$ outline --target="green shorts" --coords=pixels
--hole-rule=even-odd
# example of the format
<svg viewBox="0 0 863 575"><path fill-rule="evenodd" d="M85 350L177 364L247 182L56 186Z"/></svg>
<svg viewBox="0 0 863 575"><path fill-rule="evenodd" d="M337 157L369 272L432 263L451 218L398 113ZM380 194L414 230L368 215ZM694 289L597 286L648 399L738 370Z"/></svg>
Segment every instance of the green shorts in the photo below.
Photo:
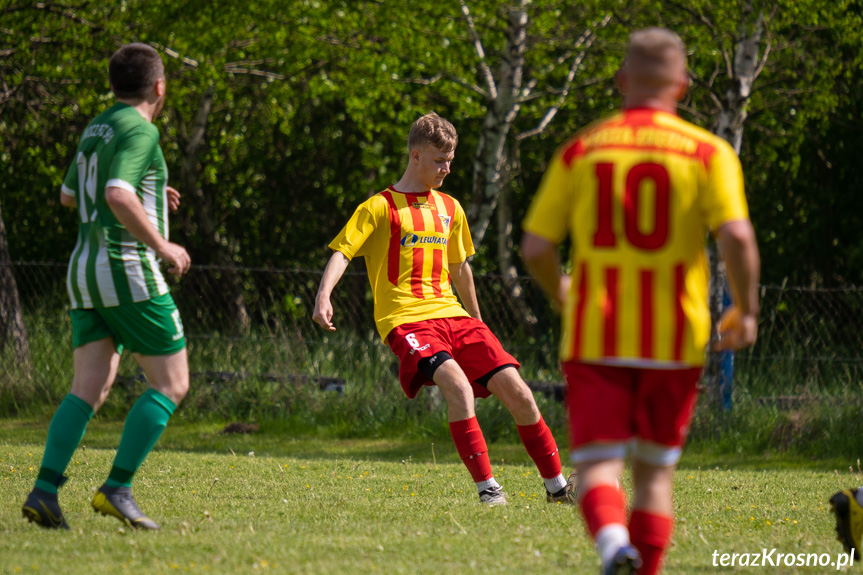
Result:
<svg viewBox="0 0 863 575"><path fill-rule="evenodd" d="M183 328L179 313L170 294L165 294L146 301L110 307L83 309L72 309L70 313L72 326L74 348L112 336L118 352L122 353L124 347L135 353L151 356L171 355L183 349L186 345Z"/></svg>

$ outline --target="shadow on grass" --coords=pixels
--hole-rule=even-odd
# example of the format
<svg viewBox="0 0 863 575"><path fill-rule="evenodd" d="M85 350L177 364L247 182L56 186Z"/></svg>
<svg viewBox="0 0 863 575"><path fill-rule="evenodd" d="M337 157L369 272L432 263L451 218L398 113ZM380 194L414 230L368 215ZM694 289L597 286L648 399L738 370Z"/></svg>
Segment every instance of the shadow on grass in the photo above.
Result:
<svg viewBox="0 0 863 575"><path fill-rule="evenodd" d="M243 455L253 450L259 456L284 457L311 460L341 458L372 461L427 463L457 463L460 459L449 437L407 438L335 438L324 435L298 434L285 431L276 423L262 423L260 432L248 434L222 434L223 424L214 422L179 422L170 423L156 447L161 450ZM732 469L759 470L809 469L819 471L837 470L844 474L853 461L834 457L821 459L782 452L771 452L754 455L712 453L698 448L685 450L680 465L680 469L691 470ZM27 420L0 420L0 444L32 445L34 450L42 451L48 429L48 422ZM90 423L82 444L89 449L116 449L122 432L122 422L96 421ZM490 444L489 451L493 466L502 463L533 466L521 444L499 442ZM566 439L558 436L564 470L568 469Z"/></svg>
<svg viewBox="0 0 863 575"><path fill-rule="evenodd" d="M169 424L155 449L188 452L244 455L253 450L257 456L286 457L311 460L341 458L375 461L426 463L455 463L461 461L450 438L440 439L358 438L350 439L311 435L297 436L288 435L278 430L269 429L264 423L260 432L248 434L221 434L224 425L216 423L193 423L180 422ZM0 421L0 451L3 443L33 446L34 450L43 450L49 423L14 420ZM122 423L92 421L81 444L90 449L116 449L122 432ZM508 464L532 464L521 444L491 444L489 452L494 466L504 462Z"/></svg>

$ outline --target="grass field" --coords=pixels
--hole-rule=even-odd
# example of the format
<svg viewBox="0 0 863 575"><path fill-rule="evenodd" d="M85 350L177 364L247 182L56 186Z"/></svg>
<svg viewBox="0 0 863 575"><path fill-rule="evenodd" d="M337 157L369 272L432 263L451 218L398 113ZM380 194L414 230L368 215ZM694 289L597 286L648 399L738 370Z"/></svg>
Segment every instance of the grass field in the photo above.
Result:
<svg viewBox="0 0 863 575"><path fill-rule="evenodd" d="M292 438L266 426L253 435L221 435L219 424L171 424L134 483L141 508L163 525L160 532L135 532L91 511L88 501L108 471L121 427L116 423L93 422L67 473L72 478L60 495L72 532L49 532L28 524L20 515L20 506L38 471L47 422L7 421L0 423L0 573L222 573L270 572L275 573L597 573L598 561L574 507L545 503L542 484L520 445L493 444L490 449L495 472L511 498L508 507L486 508L478 503L472 482L449 442ZM848 471L847 462L764 457L727 459L691 452L684 457L675 485L678 520L666 573L744 572L758 569L714 566L713 552L759 553L765 548L782 553L828 553L834 561L841 548L835 540L827 497L838 489L861 481ZM778 567L767 567L777 573L834 571L833 567Z"/></svg>

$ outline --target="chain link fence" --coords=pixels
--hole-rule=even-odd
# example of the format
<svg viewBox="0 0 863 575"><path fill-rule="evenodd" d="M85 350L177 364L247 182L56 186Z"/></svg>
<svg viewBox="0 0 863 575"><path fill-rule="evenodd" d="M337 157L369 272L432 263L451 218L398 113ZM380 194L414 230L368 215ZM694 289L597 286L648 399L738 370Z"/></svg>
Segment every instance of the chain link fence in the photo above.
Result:
<svg viewBox="0 0 863 575"><path fill-rule="evenodd" d="M396 361L374 331L371 296L362 263L356 262L338 285L333 297L337 332L324 332L310 320L321 271L297 269L221 268L195 265L186 277L172 285L172 293L180 309L189 346L191 375L221 390L250 376L279 382L316 381L323 388L338 388L363 378L395 380ZM734 395L789 409L802 402L847 401L848 389L859 389L863 370L863 290L854 288L833 290L769 285L761 287L762 307L758 345L735 356ZM71 337L65 281L66 263L12 263L29 344L28 357L18 357L8 338L0 340L0 390L25 377L33 381L57 381L60 388L68 389L72 371ZM562 380L557 364L558 317L552 312L539 289L528 279L509 280L497 275L477 275L475 279L483 318L507 348L524 364L523 376L550 395ZM125 357L120 369L120 382L141 378L134 362Z"/></svg>

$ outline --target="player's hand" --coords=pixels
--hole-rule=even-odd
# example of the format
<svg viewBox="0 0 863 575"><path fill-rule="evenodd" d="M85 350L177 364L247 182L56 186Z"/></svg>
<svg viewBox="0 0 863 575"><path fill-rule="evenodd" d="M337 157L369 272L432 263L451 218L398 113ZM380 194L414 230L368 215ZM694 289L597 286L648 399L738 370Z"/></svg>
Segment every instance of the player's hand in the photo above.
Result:
<svg viewBox="0 0 863 575"><path fill-rule="evenodd" d="M737 307L733 306L724 311L719 323L719 339L712 345L713 351L734 351L746 348L754 344L757 338L757 316L753 314L742 314Z"/></svg>
<svg viewBox="0 0 863 575"><path fill-rule="evenodd" d="M169 264L168 272L178 277L182 276L190 269L191 261L190 256L184 248L176 244L170 242L166 242L163 248L156 252L160 259Z"/></svg>
<svg viewBox="0 0 863 575"><path fill-rule="evenodd" d="M312 319L316 323L328 331L337 331L331 320L334 312L329 297L318 297L316 299L314 311Z"/></svg>
<svg viewBox="0 0 863 575"><path fill-rule="evenodd" d="M554 304L558 311L563 310L571 288L571 275L565 274L560 276L558 289L557 300Z"/></svg>
<svg viewBox="0 0 863 575"><path fill-rule="evenodd" d="M179 191L174 188L170 186L166 186L167 194L167 198L168 204L170 211L175 213L179 209L180 203L180 195Z"/></svg>

